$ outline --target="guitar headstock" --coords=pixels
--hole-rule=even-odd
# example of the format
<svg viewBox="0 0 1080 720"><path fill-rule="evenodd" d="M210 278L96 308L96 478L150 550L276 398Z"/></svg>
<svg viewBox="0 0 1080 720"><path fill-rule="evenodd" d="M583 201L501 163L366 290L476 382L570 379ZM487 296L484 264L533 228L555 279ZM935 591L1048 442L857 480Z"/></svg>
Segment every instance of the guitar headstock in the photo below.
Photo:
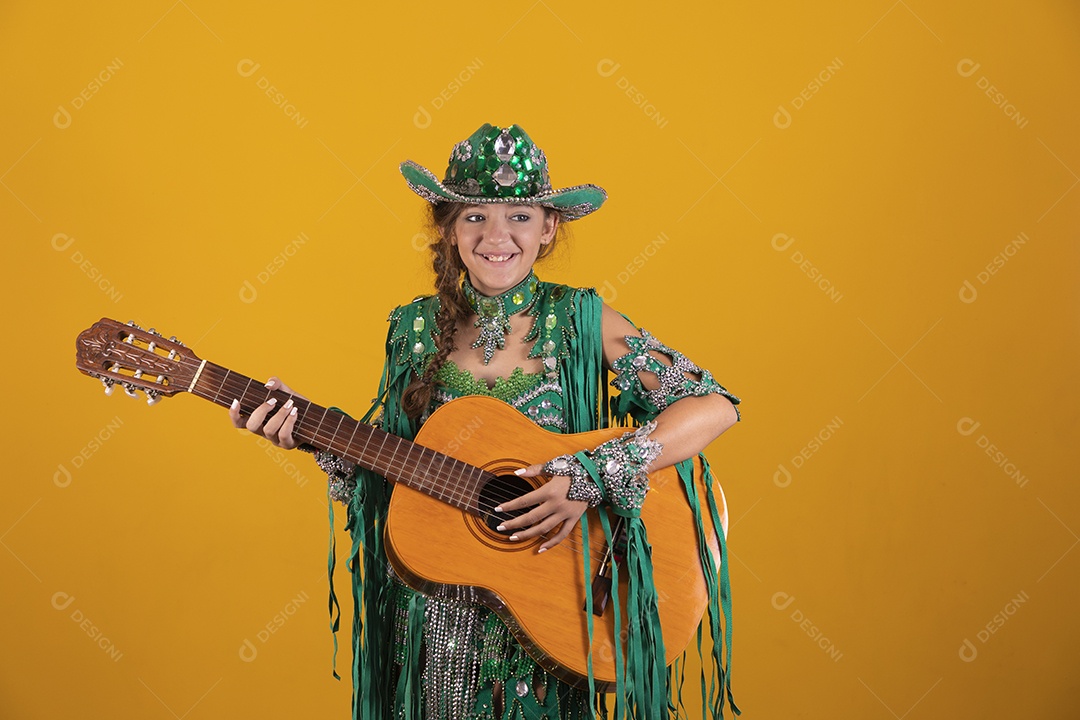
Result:
<svg viewBox="0 0 1080 720"><path fill-rule="evenodd" d="M174 337L166 339L154 329L144 330L131 321L125 324L108 318L104 318L79 334L76 343L76 365L79 370L102 381L106 394L111 394L115 384L119 384L130 397L137 397L136 390L144 390L149 404L153 404L161 397L187 391L203 361Z"/></svg>

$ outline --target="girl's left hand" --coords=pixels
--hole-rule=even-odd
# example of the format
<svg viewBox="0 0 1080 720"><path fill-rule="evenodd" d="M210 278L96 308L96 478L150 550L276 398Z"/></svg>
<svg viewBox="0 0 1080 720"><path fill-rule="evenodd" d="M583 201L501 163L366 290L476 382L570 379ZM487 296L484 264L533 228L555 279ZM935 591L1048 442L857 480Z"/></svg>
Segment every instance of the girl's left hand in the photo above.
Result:
<svg viewBox="0 0 1080 720"><path fill-rule="evenodd" d="M499 527L499 531L524 529L511 535L511 540L521 541L548 533L561 524L561 528L538 549L538 553L542 553L558 544L568 536L588 507L588 502L569 500L566 496L570 486L570 478L565 476L555 476L539 488L514 499L506 501L496 508L496 512L507 512L532 507L530 511L505 522ZM537 464L516 472L521 477L532 477L543 474L543 464Z"/></svg>

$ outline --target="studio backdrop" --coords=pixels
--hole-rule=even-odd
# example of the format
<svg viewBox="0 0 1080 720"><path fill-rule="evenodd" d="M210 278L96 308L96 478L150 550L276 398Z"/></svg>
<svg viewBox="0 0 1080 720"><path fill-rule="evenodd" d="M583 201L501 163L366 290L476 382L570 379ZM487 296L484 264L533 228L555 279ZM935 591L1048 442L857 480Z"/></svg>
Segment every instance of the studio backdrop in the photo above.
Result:
<svg viewBox="0 0 1080 720"><path fill-rule="evenodd" d="M351 656L346 621L334 681L327 601L328 512L324 477L309 458L232 429L224 410L183 393L150 407L75 370L75 336L103 316L180 338L198 355L261 380L276 374L308 398L361 415L375 397L389 310L432 289L424 202L407 189L397 165L409 158L442 174L452 145L484 123L522 125L547 155L556 187L596 182L610 193L603 210L573 225L569 242L537 268L542 279L595 288L609 304L697 362L742 399L743 420L706 451L729 499L734 621L733 691L747 718L1076 718L1080 488L1076 483L1080 141L1077 131L1080 12L1074 2L936 3L921 1L595 4L549 0L511 4L210 3L201 0L101 4L8 2L0 12L2 293L4 394L1 511L0 716L7 718L347 718ZM685 695L698 693L694 650ZM349 545L337 515L339 561Z"/></svg>

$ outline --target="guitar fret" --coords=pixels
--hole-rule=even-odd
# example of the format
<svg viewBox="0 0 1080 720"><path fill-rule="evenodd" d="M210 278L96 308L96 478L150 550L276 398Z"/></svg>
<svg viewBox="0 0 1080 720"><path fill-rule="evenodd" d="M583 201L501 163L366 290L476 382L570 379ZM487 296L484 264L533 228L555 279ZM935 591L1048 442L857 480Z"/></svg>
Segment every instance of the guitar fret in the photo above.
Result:
<svg viewBox="0 0 1080 720"><path fill-rule="evenodd" d="M374 456L374 460L382 457L386 442L390 435L383 435L379 448L375 451ZM384 476L389 473L383 472Z"/></svg>
<svg viewBox="0 0 1080 720"><path fill-rule="evenodd" d="M442 460L439 467L435 472L435 478L442 480L442 474L445 467L448 456L442 453Z"/></svg>
<svg viewBox="0 0 1080 720"><path fill-rule="evenodd" d="M467 483L463 481L468 473L464 473L459 471L459 472L455 477L454 487L455 495L463 505L466 503L466 498L468 487ZM461 468L461 470L465 470L465 468Z"/></svg>
<svg viewBox="0 0 1080 720"><path fill-rule="evenodd" d="M424 473L420 476L420 480L416 489L430 494L428 486L431 481L431 477L430 473ZM414 465L416 467L423 467L425 463L424 464L423 453L431 450L428 448L420 447L420 456Z"/></svg>
<svg viewBox="0 0 1080 720"><path fill-rule="evenodd" d="M437 480L437 476L433 471L433 465L434 459L440 455L433 450L425 448L421 455L422 455L421 459L423 460L423 452L427 452L431 454L433 460L424 462L424 466L426 469L427 482L429 486L429 492L434 493L438 487Z"/></svg>
<svg viewBox="0 0 1080 720"><path fill-rule="evenodd" d="M469 476L473 475L468 465L463 464L462 471L459 475L456 485L461 496L461 500L462 504L468 504L471 502L473 493L471 488L475 487L475 481L470 481Z"/></svg>
<svg viewBox="0 0 1080 720"><path fill-rule="evenodd" d="M440 496L447 502L451 504L456 504L457 500L455 494L455 478L457 474L457 466L461 463L451 456L447 456L449 462L449 466L443 475L440 487ZM445 462L442 467L447 467Z"/></svg>
<svg viewBox="0 0 1080 720"><path fill-rule="evenodd" d="M419 457L415 458L411 465L415 479L414 483L414 487L419 490L426 493L425 487L429 481L429 477L424 466L423 459L426 448L419 447L418 453ZM415 453L411 449L409 453Z"/></svg>
<svg viewBox="0 0 1080 720"><path fill-rule="evenodd" d="M215 395L213 402L219 403L220 399L220 393L228 379L228 378L232 370L226 369L226 373L221 382L218 386L218 389Z"/></svg>
<svg viewBox="0 0 1080 720"><path fill-rule="evenodd" d="M341 455L344 456L351 454L351 449L352 443L361 424L361 423L352 420L353 424L353 431L345 445Z"/></svg>
<svg viewBox="0 0 1080 720"><path fill-rule="evenodd" d="M387 461L388 468L393 471L394 469L394 463L396 459L397 453L401 446L399 439L395 437L395 445L393 450ZM395 472L396 475L400 476L400 472Z"/></svg>
<svg viewBox="0 0 1080 720"><path fill-rule="evenodd" d="M416 473L416 468L415 463L410 462L411 449L407 446L402 446L399 442L399 447L404 450L402 459L400 460L401 465L400 472L404 477L407 473L409 480L409 484L414 487L418 484Z"/></svg>
<svg viewBox="0 0 1080 720"><path fill-rule="evenodd" d="M484 471L466 464L464 467L466 478L461 484L464 497L463 502L467 504L476 504L478 501L480 481L483 477Z"/></svg>
<svg viewBox="0 0 1080 720"><path fill-rule="evenodd" d="M433 468L429 468L429 474L431 477L431 494L439 498L448 503L453 502L447 493L447 485L446 478L442 471L446 464L447 459L453 460L443 453L442 461L437 471Z"/></svg>
<svg viewBox="0 0 1080 720"><path fill-rule="evenodd" d="M313 436L318 443L319 433L323 422L325 422L326 416L329 411L328 409L323 408L323 414L316 428Z"/></svg>
<svg viewBox="0 0 1080 720"><path fill-rule="evenodd" d="M411 479L411 486L415 488L418 486L422 487L422 480L418 480L417 469L417 464L414 462L409 462L411 453L411 449L407 448L405 454L403 461L402 472L409 472Z"/></svg>
<svg viewBox="0 0 1080 720"><path fill-rule="evenodd" d="M372 432L367 432L364 438L364 444L356 456L358 458L363 458L369 447L375 434ZM374 461L371 461L371 466L374 467ZM375 457L377 457L376 453Z"/></svg>
<svg viewBox="0 0 1080 720"><path fill-rule="evenodd" d="M294 425L294 434L299 441L311 445L317 445L314 437L309 431L310 423L308 417L312 409L319 406L312 403L294 399L294 406L297 411L297 419Z"/></svg>
<svg viewBox="0 0 1080 720"><path fill-rule="evenodd" d="M327 443L327 447L332 449L338 432L345 417L344 414L337 413L339 420L337 427L332 431L330 435L330 439Z"/></svg>
<svg viewBox="0 0 1080 720"><path fill-rule="evenodd" d="M449 491L448 496L452 504L462 504L464 499L463 492L459 498L460 485L457 479L459 476L456 466L461 462L452 458L454 473L450 476L448 476L446 486Z"/></svg>
<svg viewBox="0 0 1080 720"><path fill-rule="evenodd" d="M453 503L452 483L454 468L457 462L453 457L446 456L450 464L449 470L445 468L447 463L444 459L440 469L440 476L439 495L447 502Z"/></svg>

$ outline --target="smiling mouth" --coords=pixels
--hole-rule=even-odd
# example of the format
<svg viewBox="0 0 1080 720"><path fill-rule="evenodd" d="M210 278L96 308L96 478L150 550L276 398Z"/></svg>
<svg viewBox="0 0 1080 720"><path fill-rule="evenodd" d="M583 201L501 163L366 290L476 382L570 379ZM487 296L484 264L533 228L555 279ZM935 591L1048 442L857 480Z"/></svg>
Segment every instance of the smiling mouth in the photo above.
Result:
<svg viewBox="0 0 1080 720"><path fill-rule="evenodd" d="M506 262L514 258L518 254L515 253L511 254L480 254L481 257L490 262L497 263Z"/></svg>

